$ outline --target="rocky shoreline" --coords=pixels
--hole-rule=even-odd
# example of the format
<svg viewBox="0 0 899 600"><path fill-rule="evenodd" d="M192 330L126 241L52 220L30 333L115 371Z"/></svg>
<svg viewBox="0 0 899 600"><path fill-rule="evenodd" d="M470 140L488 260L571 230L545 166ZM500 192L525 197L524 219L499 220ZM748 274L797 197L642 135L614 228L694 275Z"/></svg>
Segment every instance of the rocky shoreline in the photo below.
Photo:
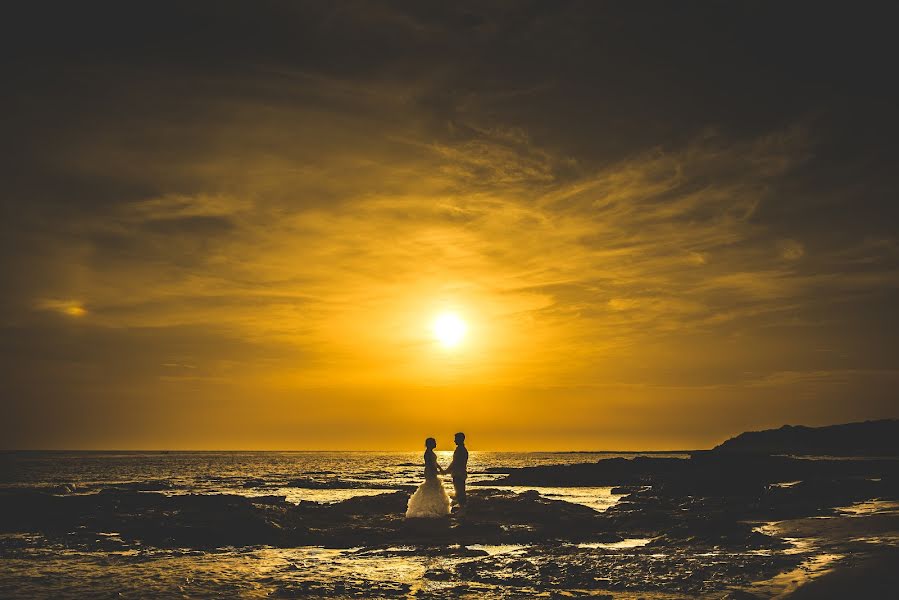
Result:
<svg viewBox="0 0 899 600"><path fill-rule="evenodd" d="M92 548L94 544L111 545L110 540L101 533L114 531L124 546L143 545L207 549L225 546L265 545L284 547L310 545L334 548L350 548L397 544L441 546L449 544L532 544L558 540L581 541L616 541L622 539L608 529L613 523L589 507L544 498L535 492L517 493L486 489L474 490L464 513L441 519L404 519L404 513L409 494L404 491L357 497L334 503L301 502L296 506L280 496L247 497L234 495L166 495L157 493L109 490L94 494L59 495L40 491L8 489L0 492L0 531L38 533L80 547Z"/></svg>
<svg viewBox="0 0 899 600"><path fill-rule="evenodd" d="M609 459L590 464L494 470L499 479L491 485L578 486L614 485L623 498L606 512L542 496L536 491L514 492L485 486L473 488L467 507L442 520L407 520L403 517L409 491L395 491L326 504L312 502L288 503L283 496L181 495L116 488L87 495L63 489L49 490L10 488L0 490L0 534L35 534L62 549L110 553L150 548L217 552L224 548L259 547L287 548L310 547L334 548L353 558L439 557L442 562L426 569L421 577L456 595L477 594L485 588L537 592L565 589L587 593L641 591L700 596L711 594L751 594L752 586L801 566L810 556L793 550L800 533L784 534L790 523L821 523L812 517L838 519L838 508L873 499L881 502L899 499L899 460L806 460L783 457L698 453L688 460L659 458ZM336 589L337 583L302 581L280 588L279 596L353 596L357 592ZM871 545L859 547L830 541L830 549L843 554L878 551ZM877 521L880 532L897 530L898 515L890 514ZM15 557L24 550L5 538L0 550L4 557ZM409 587L384 585L381 596L407 596ZM817 532L806 536L819 541L840 536ZM491 552L488 547L507 547L515 551Z"/></svg>

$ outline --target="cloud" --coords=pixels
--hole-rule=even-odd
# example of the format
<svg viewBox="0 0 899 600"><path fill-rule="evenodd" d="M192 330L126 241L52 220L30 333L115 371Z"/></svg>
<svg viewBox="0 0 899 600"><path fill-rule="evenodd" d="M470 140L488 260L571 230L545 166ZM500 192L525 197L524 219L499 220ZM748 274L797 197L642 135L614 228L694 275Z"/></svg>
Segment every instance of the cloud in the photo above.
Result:
<svg viewBox="0 0 899 600"><path fill-rule="evenodd" d="M51 311L71 317L82 317L87 315L87 311L81 302L73 300L46 299L37 301L36 305L39 310Z"/></svg>
<svg viewBox="0 0 899 600"><path fill-rule="evenodd" d="M125 37L88 8L68 13L61 29L23 5L21 34L5 39L20 57L7 83L25 92L0 99L11 123L3 200L0 323L29 353L5 346L6 369L19 374L20 390L38 397L50 372L87 398L108 389L145 407L153 394L187 403L197 394L239 403L241 394L298 393L303 408L325 403L355 386L401 402L425 384L450 389L464 384L559 390L596 411L638 390L703 390L706 410L726 405L736 388L769 395L788 388L789 373L859 372L855 380L870 380L865 362L889 370L895 333L892 314L899 279L893 169L895 113L880 75L863 84L852 78L893 54L873 51L874 35L847 50L823 43L828 27L807 27L808 10L778 7L738 13L661 8L650 15L604 4L262 4L251 15L222 4L212 16L177 3L146 6ZM471 328L464 353L434 354L427 324L442 309L463 313ZM841 24L843 16L818 10L811 18ZM668 401L662 392L638 399L658 408ZM197 19L213 24L200 30L182 25ZM862 69L823 68L851 61Z"/></svg>
<svg viewBox="0 0 899 600"><path fill-rule="evenodd" d="M795 240L786 239L788 240L781 240L778 244L778 249L781 256L784 260L791 261L795 261L801 259L805 253L805 248L801 243Z"/></svg>
<svg viewBox="0 0 899 600"><path fill-rule="evenodd" d="M413 141L424 132L406 131L403 142L367 139L368 125L358 132L360 148L378 149L379 161L362 163L363 177L334 179L331 203L305 198L306 192L330 187L329 175L350 167L342 146L323 145L314 160L294 169L278 167L250 171L226 194L213 176L202 194L171 193L124 203L66 224L71 266L93 283L74 289L55 289L55 294L78 293L91 301L93 323L109 327L202 326L261 344L311 346L332 357L330 366L313 377L324 378L357 361L376 363L378 375L407 379L417 370L406 346L424 343L412 315L452 303L482 317L493 338L472 355L469 367L503 380L518 378L526 367L529 378L590 376L595 360L616 362L640 345L722 328L756 327L758 320L820 299L810 294L826 290L831 299L878 283L847 285L827 274L792 269L802 245L790 239L775 242L787 265L771 259L768 225L755 219L757 206L772 200L771 185L806 162L808 139L799 128L734 142L708 132L675 150L656 149L574 176L568 159L535 145L524 131L470 127L463 136L450 132L437 144ZM548 354L535 348L512 352L524 339L522 327L554 349ZM319 116L318 131L343 130L339 113ZM283 132L250 130L231 137L268 136L275 145L287 143ZM302 104L286 122L307 122ZM86 241L93 251L77 252Z"/></svg>

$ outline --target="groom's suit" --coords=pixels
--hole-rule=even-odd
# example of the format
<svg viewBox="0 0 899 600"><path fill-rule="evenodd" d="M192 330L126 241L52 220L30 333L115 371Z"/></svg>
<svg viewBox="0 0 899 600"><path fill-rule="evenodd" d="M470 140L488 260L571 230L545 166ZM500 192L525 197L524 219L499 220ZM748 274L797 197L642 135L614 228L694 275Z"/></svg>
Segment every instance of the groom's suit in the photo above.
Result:
<svg viewBox="0 0 899 600"><path fill-rule="evenodd" d="M467 472L468 452L463 444L458 444L454 452L452 461L447 470L451 475L455 492L455 499L458 504L463 505L466 501L466 486Z"/></svg>

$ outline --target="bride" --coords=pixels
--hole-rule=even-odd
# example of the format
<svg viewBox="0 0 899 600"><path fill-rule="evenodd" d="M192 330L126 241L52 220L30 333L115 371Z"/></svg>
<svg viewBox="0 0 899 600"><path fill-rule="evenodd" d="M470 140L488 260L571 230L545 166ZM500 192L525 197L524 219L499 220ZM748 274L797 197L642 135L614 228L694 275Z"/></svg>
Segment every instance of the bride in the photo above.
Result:
<svg viewBox="0 0 899 600"><path fill-rule="evenodd" d="M437 474L446 472L438 464L434 450L436 443L435 438L427 438L425 442L426 450L424 454L425 472L425 480L417 489L408 501L408 507L406 513L406 518L434 518L446 516L450 513L450 500Z"/></svg>

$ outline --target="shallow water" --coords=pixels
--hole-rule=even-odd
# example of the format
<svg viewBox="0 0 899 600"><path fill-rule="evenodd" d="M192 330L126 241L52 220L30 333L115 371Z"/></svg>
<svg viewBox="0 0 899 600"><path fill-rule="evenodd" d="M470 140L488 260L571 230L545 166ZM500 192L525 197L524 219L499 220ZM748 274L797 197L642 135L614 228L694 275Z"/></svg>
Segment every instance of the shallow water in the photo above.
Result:
<svg viewBox="0 0 899 600"><path fill-rule="evenodd" d="M56 488L65 493L94 493L105 488L118 487L167 493L226 493L250 496L283 495L290 501L334 502L358 495L367 495L417 486L423 478L422 452L0 452L0 486ZM597 461L615 457L632 458L643 453L527 453L471 451L469 462L469 484L494 480L500 475L486 470ZM599 495L584 488L556 488L545 492L562 499L578 497L576 501L601 509L614 503L605 490ZM446 466L452 458L452 451L439 451L437 461ZM687 454L666 454L661 456L688 458Z"/></svg>
<svg viewBox="0 0 899 600"><path fill-rule="evenodd" d="M157 548L125 543L116 531L105 531L93 549L32 534L0 534L0 597L23 598L307 598L397 598L529 598L555 591L576 595L601 589L618 599L694 597L719 599L728 589L747 589L763 597L776 597L841 562L841 554L824 550L816 537L787 537L790 549L773 550L654 546L654 537L633 537L607 542L489 545L424 549L411 547L348 549L247 547L206 550ZM223 493L249 496L280 495L291 501L334 502L361 495L373 495L417 485L421 479L420 453L288 452L160 453L29 453L0 454L0 486L48 488L59 494L94 494L109 488L169 494ZM638 454L508 453L471 452L470 482L488 482L513 467L591 462L617 456L629 458ZM581 504L603 512L623 498L606 487L501 486L516 493L534 489L545 498ZM858 517L896 512L896 503L870 500L839 509L830 518L856 521ZM890 544L889 532L879 532L881 538L857 539L872 544ZM764 533L777 533L776 522L758 528ZM438 460L448 464L450 452L441 452Z"/></svg>
<svg viewBox="0 0 899 600"><path fill-rule="evenodd" d="M231 548L213 552L129 547L113 531L103 534L110 551L90 551L57 546L38 535L8 535L0 537L3 565L0 577L0 596L72 598L107 597L234 597L251 598L308 596L351 597L363 592L386 597L414 592L438 595L452 584L424 577L427 571L452 569L465 556L418 556L411 552L362 553L316 548ZM48 489L61 494L94 494L106 489L124 489L169 494L235 494L247 496L280 495L291 501L337 502L356 496L380 494L417 485L422 478L421 452L8 452L0 455L0 486ZM612 457L632 458L641 454L577 453L499 453L471 451L469 465L470 483L490 481L501 475L488 469L591 462ZM573 488L539 487L536 491L548 498L582 504L603 512L622 498L608 487ZM477 546L470 549L495 556L529 551L529 547ZM437 452L441 464L449 463L452 452ZM534 488L505 487L516 492Z"/></svg>
<svg viewBox="0 0 899 600"><path fill-rule="evenodd" d="M854 516L889 515L899 514L899 502L894 501L876 500L860 502L848 506L835 509L842 514Z"/></svg>
<svg viewBox="0 0 899 600"><path fill-rule="evenodd" d="M519 493L530 490L536 491L542 496L549 499L560 500L590 507L597 511L602 512L615 505L625 495L612 493L612 487L558 487L536 486L498 486L489 487Z"/></svg>
<svg viewBox="0 0 899 600"><path fill-rule="evenodd" d="M690 592L665 597L714 597L726 581L745 579L740 570L764 570L771 557L734 553L694 554L680 552L641 550L648 540L633 540L593 547L470 546L465 550L486 553L485 558L474 558L452 548L433 554L417 554L413 548L388 548L381 550L337 550L307 547L286 549L265 547L229 548L213 551L141 549L105 553L76 551L49 545L37 536L2 536L4 560L0 580L0 596L30 598L207 598L354 597L405 598L484 597L529 598L540 593L528 580L537 573L556 570L554 589L575 592L600 585L623 598L640 589L640 597L655 597L667 588L689 585ZM442 574L454 572L467 573L464 585ZM765 589L772 591L786 586L785 582L774 578ZM702 573L700 579L684 584L695 573Z"/></svg>

